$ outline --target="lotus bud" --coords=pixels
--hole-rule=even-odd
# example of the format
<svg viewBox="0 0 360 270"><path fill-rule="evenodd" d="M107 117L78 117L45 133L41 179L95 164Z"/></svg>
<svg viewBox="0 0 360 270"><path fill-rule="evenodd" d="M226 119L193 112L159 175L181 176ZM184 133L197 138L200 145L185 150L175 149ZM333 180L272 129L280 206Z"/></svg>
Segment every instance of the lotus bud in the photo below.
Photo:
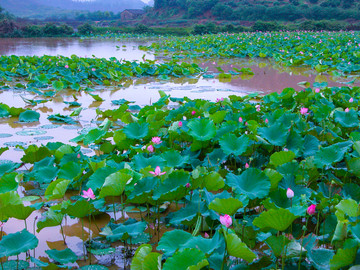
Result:
<svg viewBox="0 0 360 270"><path fill-rule="evenodd" d="M220 216L220 223L228 228L232 225L232 218L228 215L227 214L223 216Z"/></svg>
<svg viewBox="0 0 360 270"><path fill-rule="evenodd" d="M311 204L308 208L307 210L307 214L312 215L314 214L316 209L316 205L315 204Z"/></svg>
<svg viewBox="0 0 360 270"><path fill-rule="evenodd" d="M286 194L288 199L292 199L294 197L294 193L292 189L290 188L288 188Z"/></svg>

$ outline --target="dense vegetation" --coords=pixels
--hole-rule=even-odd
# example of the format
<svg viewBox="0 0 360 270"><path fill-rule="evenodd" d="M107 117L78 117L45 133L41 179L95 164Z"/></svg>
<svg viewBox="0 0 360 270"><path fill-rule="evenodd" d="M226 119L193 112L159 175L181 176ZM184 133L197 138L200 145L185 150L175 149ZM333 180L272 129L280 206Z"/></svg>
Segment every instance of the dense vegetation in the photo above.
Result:
<svg viewBox="0 0 360 270"><path fill-rule="evenodd" d="M338 20L353 19L360 20L359 1L351 0L343 0L307 1L309 2L296 0L286 1L282 0L266 1L238 0L190 0L186 1L180 0L156 0L154 5L155 11L153 14L156 19L157 16L170 17L178 17L180 13L184 18L191 18L195 17L206 18L213 18L223 20L240 20L253 21L257 20L276 21L293 21L301 19L319 20L328 19L334 19Z"/></svg>

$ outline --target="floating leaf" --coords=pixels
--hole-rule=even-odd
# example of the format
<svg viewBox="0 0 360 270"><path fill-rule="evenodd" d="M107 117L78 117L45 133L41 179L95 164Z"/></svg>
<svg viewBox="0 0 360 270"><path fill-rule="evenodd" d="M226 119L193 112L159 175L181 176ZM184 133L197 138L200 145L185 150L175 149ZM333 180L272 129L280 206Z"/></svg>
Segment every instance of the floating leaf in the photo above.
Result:
<svg viewBox="0 0 360 270"><path fill-rule="evenodd" d="M45 253L48 254L49 257L55 261L61 264L74 263L78 258L74 252L71 249L67 248L63 250L58 250L54 249L50 250L46 250Z"/></svg>

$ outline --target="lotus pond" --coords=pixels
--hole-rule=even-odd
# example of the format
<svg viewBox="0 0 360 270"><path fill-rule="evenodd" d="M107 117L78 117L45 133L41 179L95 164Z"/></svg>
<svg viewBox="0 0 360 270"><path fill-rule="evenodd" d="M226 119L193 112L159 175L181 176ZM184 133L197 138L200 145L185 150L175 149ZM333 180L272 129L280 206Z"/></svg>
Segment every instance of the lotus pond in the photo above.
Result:
<svg viewBox="0 0 360 270"><path fill-rule="evenodd" d="M51 269L66 268L99 269L343 269L358 267L360 232L359 216L360 136L358 107L360 98L360 89L357 84L359 33L327 33L251 33L235 35L224 34L181 38L164 38L143 50L151 50L159 60L149 59L120 60L114 57L104 58L69 56L0 56L1 91L0 118L1 131L0 162L0 212L1 228L0 253L2 269ZM294 72L289 87L272 86L274 91L266 94L239 88L238 84L275 70L277 74ZM239 59L257 56L264 59Z"/></svg>

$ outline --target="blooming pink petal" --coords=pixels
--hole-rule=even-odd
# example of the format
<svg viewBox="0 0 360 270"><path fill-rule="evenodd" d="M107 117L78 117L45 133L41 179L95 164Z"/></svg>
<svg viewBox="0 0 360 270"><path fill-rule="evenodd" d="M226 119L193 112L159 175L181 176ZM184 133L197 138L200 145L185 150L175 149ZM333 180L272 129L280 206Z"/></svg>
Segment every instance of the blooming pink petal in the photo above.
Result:
<svg viewBox="0 0 360 270"><path fill-rule="evenodd" d="M249 169L249 164L247 162L245 165L246 170L248 167Z"/></svg>
<svg viewBox="0 0 360 270"><path fill-rule="evenodd" d="M161 144L162 142L160 137L153 137L152 140L153 143L156 144Z"/></svg>
<svg viewBox="0 0 360 270"><path fill-rule="evenodd" d="M350 98L349 101L351 103L354 101L353 98Z"/></svg>
<svg viewBox="0 0 360 270"><path fill-rule="evenodd" d="M196 111L192 111L191 114L194 115L196 114Z"/></svg>
<svg viewBox="0 0 360 270"><path fill-rule="evenodd" d="M182 121L179 121L178 124L179 127L182 127L183 124Z"/></svg>
<svg viewBox="0 0 360 270"><path fill-rule="evenodd" d="M349 108L347 108L346 107L345 112L349 112Z"/></svg>
<svg viewBox="0 0 360 270"><path fill-rule="evenodd" d="M88 202L90 199L94 199L96 198L94 194L92 189L90 188L86 191L87 190L83 190L83 194L82 197L88 199Z"/></svg>
<svg viewBox="0 0 360 270"><path fill-rule="evenodd" d="M209 238L209 234L205 232L204 235L205 238Z"/></svg>
<svg viewBox="0 0 360 270"><path fill-rule="evenodd" d="M307 114L308 112L308 108L303 107L300 109L300 113L303 115Z"/></svg>
<svg viewBox="0 0 360 270"><path fill-rule="evenodd" d="M241 117L239 117L239 122L242 123L243 122L243 118Z"/></svg>

